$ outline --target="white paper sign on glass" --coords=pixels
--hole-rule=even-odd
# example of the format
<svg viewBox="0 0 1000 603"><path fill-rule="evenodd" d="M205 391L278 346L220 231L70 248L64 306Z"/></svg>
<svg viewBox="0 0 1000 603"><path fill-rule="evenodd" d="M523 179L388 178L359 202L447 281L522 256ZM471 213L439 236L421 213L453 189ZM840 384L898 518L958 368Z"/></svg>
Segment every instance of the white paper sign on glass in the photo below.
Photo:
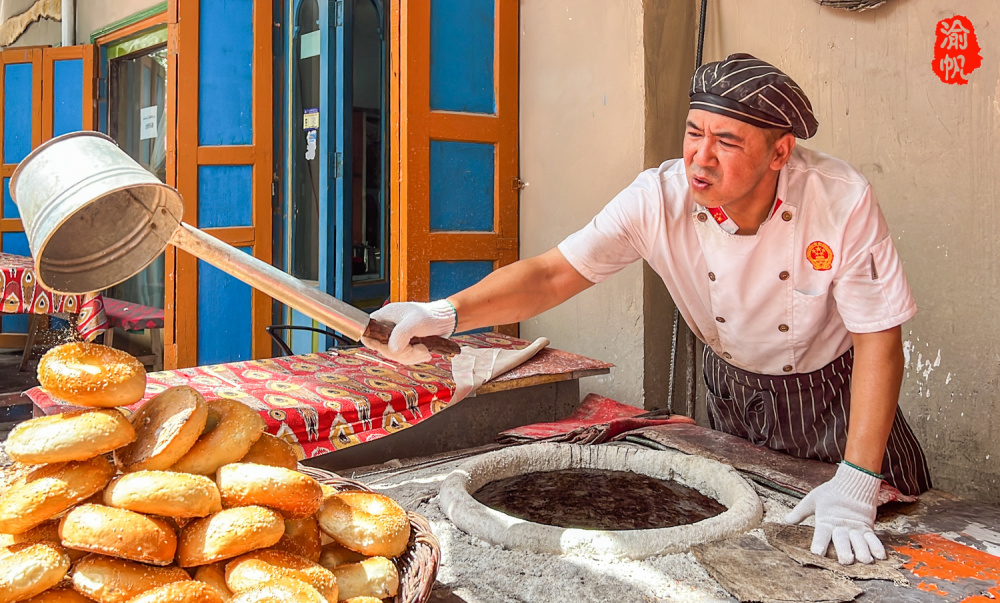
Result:
<svg viewBox="0 0 1000 603"><path fill-rule="evenodd" d="M156 105L140 109L140 140L144 140L156 138L157 134L157 120L158 108Z"/></svg>

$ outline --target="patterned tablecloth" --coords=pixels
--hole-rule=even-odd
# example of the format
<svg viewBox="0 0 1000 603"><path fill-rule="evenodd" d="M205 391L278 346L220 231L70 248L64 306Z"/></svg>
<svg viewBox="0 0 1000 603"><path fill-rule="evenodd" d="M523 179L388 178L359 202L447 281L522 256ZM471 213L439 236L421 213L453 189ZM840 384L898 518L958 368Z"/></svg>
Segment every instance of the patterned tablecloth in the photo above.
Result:
<svg viewBox="0 0 1000 603"><path fill-rule="evenodd" d="M455 386L449 360L435 356L431 363L407 366L384 360L370 349L359 348L149 373L144 401L172 386L188 384L209 399L224 397L240 401L257 410L266 419L268 432L284 439L298 448L302 457L308 458L380 438L420 422L448 407ZM531 360L506 374L498 377L496 381L610 368L610 364L554 349L543 349ZM462 345L519 349L529 345L527 341L493 333L456 336ZM50 397L38 387L26 393L45 414L54 414L75 408ZM144 402L128 407L129 413Z"/></svg>
<svg viewBox="0 0 1000 603"><path fill-rule="evenodd" d="M0 252L0 290L2 290L2 312L10 314L16 313L57 315L62 314L75 315L76 328L80 336L86 341L91 341L108 328L108 321L105 312L101 294L70 295L61 295L47 290L38 284L35 276L32 258Z"/></svg>

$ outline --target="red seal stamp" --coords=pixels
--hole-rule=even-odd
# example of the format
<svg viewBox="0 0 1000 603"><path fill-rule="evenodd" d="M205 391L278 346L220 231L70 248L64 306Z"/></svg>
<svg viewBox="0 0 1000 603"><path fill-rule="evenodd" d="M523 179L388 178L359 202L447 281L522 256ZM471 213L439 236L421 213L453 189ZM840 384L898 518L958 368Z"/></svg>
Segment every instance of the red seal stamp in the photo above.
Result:
<svg viewBox="0 0 1000 603"><path fill-rule="evenodd" d="M808 245L806 252L806 256L809 261L815 270L822 271L831 269L834 256L833 252L829 245L821 241L814 241Z"/></svg>
<svg viewBox="0 0 1000 603"><path fill-rule="evenodd" d="M964 16L956 16L938 21L936 29L936 40L932 65L933 72L946 84L968 84L967 76L982 65L981 51L974 28L970 20Z"/></svg>

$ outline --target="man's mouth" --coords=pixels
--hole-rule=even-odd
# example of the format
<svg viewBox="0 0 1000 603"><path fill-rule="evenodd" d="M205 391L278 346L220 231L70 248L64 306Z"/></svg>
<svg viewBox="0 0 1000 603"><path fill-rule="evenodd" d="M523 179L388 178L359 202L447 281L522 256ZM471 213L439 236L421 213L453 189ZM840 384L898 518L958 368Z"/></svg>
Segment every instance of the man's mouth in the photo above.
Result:
<svg viewBox="0 0 1000 603"><path fill-rule="evenodd" d="M707 189L713 183L707 179L697 176L692 176L691 181L692 187L696 190L702 191Z"/></svg>

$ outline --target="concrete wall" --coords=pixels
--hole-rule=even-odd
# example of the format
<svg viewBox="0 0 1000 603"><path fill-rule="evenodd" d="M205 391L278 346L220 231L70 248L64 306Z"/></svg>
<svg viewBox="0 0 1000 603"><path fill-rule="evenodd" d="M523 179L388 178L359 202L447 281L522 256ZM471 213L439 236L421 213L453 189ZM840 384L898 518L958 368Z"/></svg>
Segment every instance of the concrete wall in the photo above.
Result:
<svg viewBox="0 0 1000 603"><path fill-rule="evenodd" d="M520 178L529 184L520 197L521 258L537 255L558 244L563 238L586 224L613 196L630 183L645 166L644 38L642 0L547 0L543 2L520 2ZM581 393L597 392L636 406L643 403L644 326L642 320L645 278L642 265L636 264L557 308L521 324L521 336L530 339L541 335L551 339L553 346L614 363L617 367L609 375L582 380Z"/></svg>
<svg viewBox="0 0 1000 603"><path fill-rule="evenodd" d="M1000 225L1000 50L1000 3L933 0L891 0L879 9L857 14L798 0L712 0L709 7L706 61L720 59L732 52L747 51L775 63L788 72L811 97L820 123L818 135L805 144L851 161L872 181L893 233L920 311L903 329L907 363L900 404L926 451L936 486L961 495L992 502L1000 501L1000 431L998 367L1000 360L1000 264L994 259ZM958 14L970 18L982 47L982 66L970 75L968 85L945 85L931 69L937 22Z"/></svg>
<svg viewBox="0 0 1000 603"><path fill-rule="evenodd" d="M77 44L90 43L90 37L93 32L115 22L140 12L153 6L162 3L162 0L77 0L77 20L76 24L77 38Z"/></svg>

